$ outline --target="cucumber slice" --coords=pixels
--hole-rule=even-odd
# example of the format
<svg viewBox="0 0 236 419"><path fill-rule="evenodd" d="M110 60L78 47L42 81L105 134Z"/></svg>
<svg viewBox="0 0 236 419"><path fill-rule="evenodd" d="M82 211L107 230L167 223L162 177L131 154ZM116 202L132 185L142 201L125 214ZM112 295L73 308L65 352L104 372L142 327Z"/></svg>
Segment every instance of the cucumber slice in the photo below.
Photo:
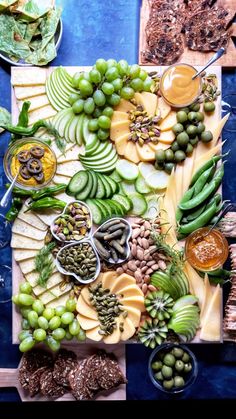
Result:
<svg viewBox="0 0 236 419"><path fill-rule="evenodd" d="M94 171L90 171L90 173L92 177L93 184L90 194L90 198L96 197L95 196L97 191L98 183L98 179L97 175Z"/></svg>
<svg viewBox="0 0 236 419"><path fill-rule="evenodd" d="M135 187L133 183L125 182L124 181L120 183L121 189L125 195L129 196L131 194L135 194L137 192Z"/></svg>
<svg viewBox="0 0 236 419"><path fill-rule="evenodd" d="M104 198L106 193L106 191L103 183L98 175L98 173L96 173L97 179L97 189L96 193L95 198L99 199L100 198Z"/></svg>
<svg viewBox="0 0 236 419"><path fill-rule="evenodd" d="M112 190L112 194L114 195L118 190L118 184L112 179L108 176L107 175L103 175L105 180L109 183Z"/></svg>
<svg viewBox="0 0 236 419"><path fill-rule="evenodd" d="M151 189L147 184L143 177L139 174L139 175L135 182L135 188L138 193L142 194L146 194L151 192Z"/></svg>
<svg viewBox="0 0 236 419"><path fill-rule="evenodd" d="M138 176L139 171L137 166L135 166L137 165L128 161L129 160L121 159L123 160L119 160L116 166L116 169L118 173L123 179L128 180L135 180Z"/></svg>
<svg viewBox="0 0 236 419"><path fill-rule="evenodd" d="M133 206L133 208L131 212L132 215L140 215L144 214L147 209L147 203L146 199L140 194L137 193L129 195L130 200L131 199Z"/></svg>
<svg viewBox="0 0 236 419"><path fill-rule="evenodd" d="M89 197L93 187L93 178L90 172L88 172L88 180L87 184L83 190L75 195L76 199L84 201L85 200Z"/></svg>
<svg viewBox="0 0 236 419"><path fill-rule="evenodd" d="M81 192L86 186L87 185L89 176L88 177L88 172L82 170L75 174L71 179L67 187L66 192L69 196L73 196L76 194Z"/></svg>
<svg viewBox="0 0 236 419"><path fill-rule="evenodd" d="M95 201L98 206L103 214L103 221L104 221L112 217L112 213L111 208L108 203L104 200L96 199Z"/></svg>
<svg viewBox="0 0 236 419"><path fill-rule="evenodd" d="M112 199L113 200L119 203L125 208L126 212L129 212L132 208L132 201L126 196L119 194L117 194L113 196Z"/></svg>
<svg viewBox="0 0 236 419"><path fill-rule="evenodd" d="M84 114L83 113L78 116L78 122L76 128L76 141L79 147L80 146L83 144L82 130L84 117Z"/></svg>
<svg viewBox="0 0 236 419"><path fill-rule="evenodd" d="M152 173L156 171L156 170L152 164L150 163L140 162L142 163L139 163L138 167L140 172L144 179L145 181L147 177Z"/></svg>
<svg viewBox="0 0 236 419"><path fill-rule="evenodd" d="M106 199L106 203L110 206L112 214L112 217L119 216L123 216L125 214L125 210L123 206L121 205L116 201L110 200L111 199L107 200Z"/></svg>
<svg viewBox="0 0 236 419"><path fill-rule="evenodd" d="M88 200L87 198L86 203L89 207L91 211L92 215L93 222L96 224L100 224L102 220L102 215L101 211L94 201L95 200L89 199Z"/></svg>
<svg viewBox="0 0 236 419"><path fill-rule="evenodd" d="M110 176L110 178L114 180L116 182L120 182L122 179L116 170L114 170Z"/></svg>
<svg viewBox="0 0 236 419"><path fill-rule="evenodd" d="M147 185L154 189L164 189L167 187L169 179L169 175L165 172L161 170L155 170L155 171L145 178Z"/></svg>
<svg viewBox="0 0 236 419"><path fill-rule="evenodd" d="M102 175L98 173L97 174L98 178L100 178L100 181L103 183L105 191L105 198L109 198L113 195L112 190L109 183L106 180L103 175Z"/></svg>
<svg viewBox="0 0 236 419"><path fill-rule="evenodd" d="M159 208L158 201L157 197L154 195L149 195L151 196L146 196L145 198L147 202L147 210L143 213L142 217L146 219L154 219L158 216L159 212Z"/></svg>

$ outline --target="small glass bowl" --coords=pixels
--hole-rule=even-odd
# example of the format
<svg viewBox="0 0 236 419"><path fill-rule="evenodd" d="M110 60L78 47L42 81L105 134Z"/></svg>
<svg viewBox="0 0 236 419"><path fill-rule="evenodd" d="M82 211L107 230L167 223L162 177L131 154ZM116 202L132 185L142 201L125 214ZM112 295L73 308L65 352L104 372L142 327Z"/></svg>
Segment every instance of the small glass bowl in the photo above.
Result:
<svg viewBox="0 0 236 419"><path fill-rule="evenodd" d="M91 283L95 281L99 275L101 270L100 259L98 255L97 251L92 241L90 240L86 239L80 241L74 242L62 247L57 254L55 262L57 268L62 274L72 276L80 283L85 285ZM91 278L87 280L82 279L80 276L72 272L65 270L62 266L58 258L63 249L76 246L77 245L82 244L84 243L88 243L92 248L96 256L97 261L96 262L96 270L95 275Z"/></svg>
<svg viewBox="0 0 236 419"><path fill-rule="evenodd" d="M217 229L213 229L211 233L214 234L220 243L219 246L222 250L222 253L214 263L210 265L205 265L197 262L197 261L192 254L191 250L191 246L195 238L196 240L202 236L204 239L204 234L207 234L210 228L211 227L203 227L198 229L192 233L188 236L185 242L185 256L188 261L193 267L199 271L213 271L222 267L222 266L228 258L229 250L228 242L222 233Z"/></svg>
<svg viewBox="0 0 236 419"><path fill-rule="evenodd" d="M148 373L151 380L154 386L158 389L165 393L170 394L175 394L180 393L186 390L188 390L195 381L197 377L198 371L198 366L196 358L192 351L191 351L184 345L180 345L169 343L163 344L157 347L151 354L149 359L148 368ZM185 378L185 385L181 387L174 387L170 390L166 389L162 386L161 381L158 381L154 376L155 372L153 370L151 366L153 362L157 359L157 354L161 352L168 352L175 347L180 348L187 352L190 357L190 362L192 366L192 370L186 374Z"/></svg>
<svg viewBox="0 0 236 419"><path fill-rule="evenodd" d="M196 73L198 71L192 66L188 64L182 63L177 63L179 64L174 64L170 66L169 65L163 73L160 80L160 90L161 94L166 102L172 107L175 108L183 108L188 106L196 101L200 95L202 90L202 80L201 76L198 76L199 82L199 87L198 91L195 96L191 98L191 101L184 103L178 104L170 102L165 96L165 93L162 85L162 81L163 81L166 75L170 70L171 69L175 67L183 66L192 68Z"/></svg>
<svg viewBox="0 0 236 419"><path fill-rule="evenodd" d="M31 137L26 137L28 138L23 138L16 141L10 146L4 156L3 164L5 173L10 182L12 182L14 178L11 172L11 163L12 159L17 153L17 149L27 144L32 144L30 143L36 144L40 146L49 150L51 154L54 166L54 171L53 169L52 174L49 179L43 183L34 186L25 184L20 182L16 181L15 185L21 189L30 190L38 190L43 188L49 184L52 180L55 175L57 168L57 161L56 156L54 152L46 143L41 141L37 138Z"/></svg>

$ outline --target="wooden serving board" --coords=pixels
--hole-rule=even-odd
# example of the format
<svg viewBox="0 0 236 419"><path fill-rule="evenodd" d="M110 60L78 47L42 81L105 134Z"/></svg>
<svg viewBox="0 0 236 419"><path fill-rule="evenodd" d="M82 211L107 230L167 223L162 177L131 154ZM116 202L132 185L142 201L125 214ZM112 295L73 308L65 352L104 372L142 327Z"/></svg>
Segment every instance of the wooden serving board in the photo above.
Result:
<svg viewBox="0 0 236 419"><path fill-rule="evenodd" d="M22 318L18 310L14 304L12 306L12 340L13 344L19 344L18 335L21 329L21 322ZM23 275L16 261L12 257L12 289L13 295L18 293L19 285L24 279ZM216 109L213 115L205 117L208 125L211 128L213 128L221 118L221 94L217 100L216 105ZM13 123L17 123L19 112L19 110L14 92L14 89L12 89L12 117ZM209 67L207 71L209 73L215 73L217 77L218 81L218 87L220 91L222 87L221 72L221 66L215 66L213 67ZM157 71L158 74L162 74L166 67L164 66L141 66L148 71ZM72 75L77 71L88 71L92 67L65 67L68 72ZM73 346L73 348L82 347L87 346L87 341L81 345L75 340L71 342L64 341L63 344L65 346ZM208 342L204 342L200 340L198 334L191 343L210 343ZM18 67L12 67L12 72L22 71L22 68ZM55 67L46 68L49 75ZM222 301L221 313L221 317L223 322L223 303ZM27 68L27 66L23 71L30 71L31 67ZM201 66L196 66L197 71L201 69ZM137 343L135 339L134 341L129 341L129 343ZM111 345L105 345L108 349ZM222 343L222 335L220 341ZM91 344L92 340L88 342ZM119 346L119 344L115 346Z"/></svg>
<svg viewBox="0 0 236 419"><path fill-rule="evenodd" d="M153 63L147 63L143 57L143 53L146 49L146 34L145 30L149 17L149 0L142 0L142 5L140 11L140 21L139 44L139 65L153 65ZM215 52L204 52L194 51L189 49L185 46L184 52L180 58L177 62L181 62L195 66L200 65L204 65L207 63L214 53ZM236 64L236 47L234 44L232 37L236 37L236 23L232 24L233 33L228 45L227 52L221 59L217 61L216 66L220 65L223 67L234 67ZM223 6L227 9L227 4L231 9L236 10L236 0L218 0L217 4Z"/></svg>
<svg viewBox="0 0 236 419"><path fill-rule="evenodd" d="M105 349L109 353L113 352L118 361L120 367L124 375L126 375L125 345L112 345L108 346L103 344L87 344L85 345L71 346L67 346L66 349L71 350L76 353L79 360L81 360L93 354L99 349ZM31 402L52 401L52 399L47 398L39 394L32 398L29 395L27 391L22 388L18 380L19 369L21 361L19 365L16 369L4 368L0 368L0 388L8 388L12 387L16 388L19 394L22 401ZM114 400L126 400L126 385L124 384L117 388L112 391L105 391L100 393L96 398L97 401ZM75 401L75 399L70 393L66 393L63 397L56 399L56 401Z"/></svg>

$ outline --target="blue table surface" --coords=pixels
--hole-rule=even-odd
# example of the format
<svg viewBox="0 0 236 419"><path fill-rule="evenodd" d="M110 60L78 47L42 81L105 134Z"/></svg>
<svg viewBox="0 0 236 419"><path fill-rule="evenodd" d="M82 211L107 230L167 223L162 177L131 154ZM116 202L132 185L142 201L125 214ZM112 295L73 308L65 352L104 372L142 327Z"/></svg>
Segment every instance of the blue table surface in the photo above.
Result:
<svg viewBox="0 0 236 419"><path fill-rule="evenodd" d="M142 0L106 0L106 2L81 0L60 0L56 2L63 6L63 15L64 31L62 43L57 57L54 61L53 65L92 65L99 57L120 59L124 57L130 64L138 61L139 11ZM214 344L190 345L196 355L199 363L199 373L196 381L189 391L178 397L184 399L236 399L236 346L232 343L225 342L224 344ZM153 386L148 377L147 370L148 357L152 352L141 345L126 345L126 351L128 384L127 389L127 400L145 400L166 399L170 397L162 394ZM13 368L17 366L21 356L17 346L11 343L11 303L0 304L0 368ZM223 150L231 150L225 169L226 174L224 179L223 188L224 199L229 199L236 203L235 170L236 141L232 132L224 131L223 138L227 140ZM0 61L0 106L5 106L10 112L10 67ZM235 91L236 79L236 70L224 69L223 74L223 97ZM0 198L3 194L6 180L2 167L2 162L9 138L9 134L2 134L0 141ZM19 401L20 399L15 389L0 389L0 401ZM11 265L11 252L9 246L7 248L0 250L0 265Z"/></svg>

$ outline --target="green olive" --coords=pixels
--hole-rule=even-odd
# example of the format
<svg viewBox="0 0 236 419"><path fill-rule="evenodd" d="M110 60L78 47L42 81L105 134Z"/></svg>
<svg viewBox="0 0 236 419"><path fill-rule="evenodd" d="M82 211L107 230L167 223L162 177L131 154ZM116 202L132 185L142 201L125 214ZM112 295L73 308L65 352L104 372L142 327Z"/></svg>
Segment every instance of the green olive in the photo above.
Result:
<svg viewBox="0 0 236 419"><path fill-rule="evenodd" d="M172 171L175 166L176 165L172 162L167 162L169 163L165 163L164 166L164 170L169 174L171 174Z"/></svg>
<svg viewBox="0 0 236 419"><path fill-rule="evenodd" d="M171 146L171 148L174 152L180 149L179 145L178 145L177 141L174 141Z"/></svg>
<svg viewBox="0 0 236 419"><path fill-rule="evenodd" d="M184 369L184 363L183 361L179 359L179 360L176 361L175 366L175 370L179 372L183 371Z"/></svg>
<svg viewBox="0 0 236 419"><path fill-rule="evenodd" d="M183 349L182 348L174 347L172 351L172 353L175 357L175 358L179 359L182 358L182 357L184 353Z"/></svg>
<svg viewBox="0 0 236 419"><path fill-rule="evenodd" d="M184 111L178 111L176 117L178 122L182 124L183 123L187 121L188 120L188 116L186 112Z"/></svg>
<svg viewBox="0 0 236 419"><path fill-rule="evenodd" d="M189 125L186 130L187 134L191 137L195 137L197 133L197 127L194 125Z"/></svg>
<svg viewBox="0 0 236 419"><path fill-rule="evenodd" d="M158 170L163 170L164 168L164 167L163 163L160 163L156 161L155 164L155 168Z"/></svg>
<svg viewBox="0 0 236 419"><path fill-rule="evenodd" d="M180 162L184 160L185 160L186 156L187 155L183 152L185 151L179 150L175 152L175 158L176 162Z"/></svg>
<svg viewBox="0 0 236 419"><path fill-rule="evenodd" d="M173 162L174 158L174 154L173 150L169 149L168 148L165 152L165 157L166 161L171 162Z"/></svg>
<svg viewBox="0 0 236 419"><path fill-rule="evenodd" d="M156 160L158 163L162 163L164 162L166 158L166 154L164 150L162 149L160 149L156 151Z"/></svg>
<svg viewBox="0 0 236 419"><path fill-rule="evenodd" d="M164 380L163 383L163 387L168 390L172 389L172 388L174 385L174 380L172 379L168 380Z"/></svg>
<svg viewBox="0 0 236 419"><path fill-rule="evenodd" d="M163 361L165 354L165 352L161 351L163 352L159 352L158 354L158 358L162 361Z"/></svg>
<svg viewBox="0 0 236 419"><path fill-rule="evenodd" d="M161 371L160 371L158 372L154 375L154 376L156 380L163 381L163 376Z"/></svg>
<svg viewBox="0 0 236 419"><path fill-rule="evenodd" d="M181 108L179 112L185 112L187 115L190 111L188 107L183 107L185 108Z"/></svg>
<svg viewBox="0 0 236 419"><path fill-rule="evenodd" d="M184 127L181 123L177 123L172 127L172 131L176 134L180 133L184 131Z"/></svg>
<svg viewBox="0 0 236 419"><path fill-rule="evenodd" d="M158 371L162 368L162 362L160 361L157 361L153 362L151 366L153 370Z"/></svg>
<svg viewBox="0 0 236 419"><path fill-rule="evenodd" d="M163 365L162 369L161 370L163 377L169 379L167 378L172 378L173 373L173 369L169 366Z"/></svg>
<svg viewBox="0 0 236 419"><path fill-rule="evenodd" d="M200 121L197 125L197 133L200 134L204 131L205 131L205 125L201 122Z"/></svg>
<svg viewBox="0 0 236 419"><path fill-rule="evenodd" d="M189 362L185 364L184 367L184 372L187 373L191 371L192 370L192 366L190 362Z"/></svg>
<svg viewBox="0 0 236 419"><path fill-rule="evenodd" d="M196 119L198 122L202 122L204 119L204 114L201 112L196 112Z"/></svg>
<svg viewBox="0 0 236 419"><path fill-rule="evenodd" d="M183 377L179 376L175 376L174 379L174 386L177 387L183 387L185 385L185 381L184 381Z"/></svg>
<svg viewBox="0 0 236 419"><path fill-rule="evenodd" d="M196 112L200 110L200 104L198 103L194 103L190 105L190 110Z"/></svg>
<svg viewBox="0 0 236 419"><path fill-rule="evenodd" d="M213 137L213 135L211 131L205 131L201 133L201 141L205 143L207 143L211 141L212 141Z"/></svg>
<svg viewBox="0 0 236 419"><path fill-rule="evenodd" d="M192 153L193 151L193 144L192 146L189 142L186 148L185 153L188 155Z"/></svg>
<svg viewBox="0 0 236 419"><path fill-rule="evenodd" d="M187 132L183 132L179 134L178 133L177 139L176 137L177 142L180 147L183 147L187 145L189 141L189 134L188 136Z"/></svg>
<svg viewBox="0 0 236 419"><path fill-rule="evenodd" d="M196 121L197 117L197 112L192 111L190 112L189 112L188 116L188 120L191 122Z"/></svg>
<svg viewBox="0 0 236 419"><path fill-rule="evenodd" d="M212 102L205 102L204 105L204 111L207 112L213 112L215 109L215 104Z"/></svg>
<svg viewBox="0 0 236 419"><path fill-rule="evenodd" d="M184 363L188 363L190 359L190 357L188 353L186 352L184 352L182 359L182 360Z"/></svg>
<svg viewBox="0 0 236 419"><path fill-rule="evenodd" d="M197 144L199 140L198 136L195 137L190 139L190 144L194 146L195 145Z"/></svg>
<svg viewBox="0 0 236 419"><path fill-rule="evenodd" d="M175 360L176 362L174 355L170 353L168 353L164 356L163 361L163 363L167 366L171 367L175 365Z"/></svg>

